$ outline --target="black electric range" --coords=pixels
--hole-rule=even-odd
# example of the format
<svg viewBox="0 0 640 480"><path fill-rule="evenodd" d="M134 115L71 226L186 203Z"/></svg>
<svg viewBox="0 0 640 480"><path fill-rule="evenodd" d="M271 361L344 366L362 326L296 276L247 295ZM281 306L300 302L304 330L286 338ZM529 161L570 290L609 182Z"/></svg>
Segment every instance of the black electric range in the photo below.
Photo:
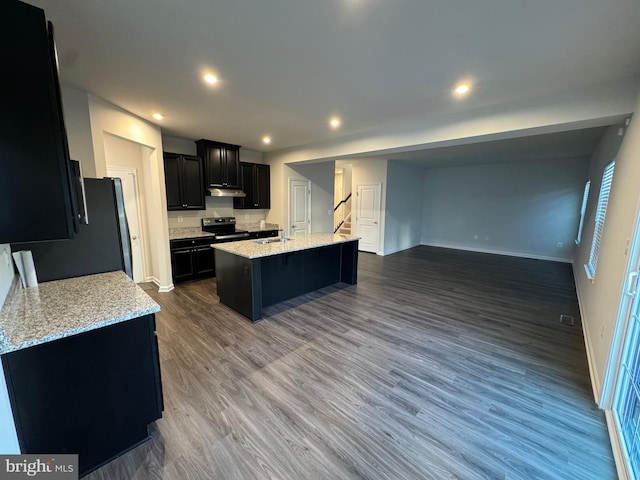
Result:
<svg viewBox="0 0 640 480"><path fill-rule="evenodd" d="M212 243L220 243L249 239L249 232L244 230L236 230L236 217L210 217L208 218L202 218L201 222L203 231L210 233L214 236Z"/></svg>

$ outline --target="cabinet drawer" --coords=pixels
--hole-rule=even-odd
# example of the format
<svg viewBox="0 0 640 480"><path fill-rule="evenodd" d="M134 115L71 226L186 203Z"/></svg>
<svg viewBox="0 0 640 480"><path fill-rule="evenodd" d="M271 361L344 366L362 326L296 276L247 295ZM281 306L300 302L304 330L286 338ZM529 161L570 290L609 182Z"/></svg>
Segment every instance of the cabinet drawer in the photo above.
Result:
<svg viewBox="0 0 640 480"><path fill-rule="evenodd" d="M213 241L215 237L203 237L191 238L172 240L170 242L170 249L172 250L176 249L210 245Z"/></svg>

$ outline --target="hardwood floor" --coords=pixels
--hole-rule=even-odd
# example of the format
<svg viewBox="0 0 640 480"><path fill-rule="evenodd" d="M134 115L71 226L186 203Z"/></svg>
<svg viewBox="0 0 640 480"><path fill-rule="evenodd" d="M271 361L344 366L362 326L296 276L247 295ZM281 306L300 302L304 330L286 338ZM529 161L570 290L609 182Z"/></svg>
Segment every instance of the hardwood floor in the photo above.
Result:
<svg viewBox="0 0 640 480"><path fill-rule="evenodd" d="M218 303L214 279L180 285L171 293L159 294L149 285L147 290L163 307L157 318L165 402L164 417L149 429L152 439L86 477L92 479L498 479L553 479L608 480L616 477L604 416L593 400L570 265L425 247L419 247L386 257L361 253L358 286L337 285L269 308L262 322L253 324ZM573 315L577 321L574 327L559 324L559 314Z"/></svg>

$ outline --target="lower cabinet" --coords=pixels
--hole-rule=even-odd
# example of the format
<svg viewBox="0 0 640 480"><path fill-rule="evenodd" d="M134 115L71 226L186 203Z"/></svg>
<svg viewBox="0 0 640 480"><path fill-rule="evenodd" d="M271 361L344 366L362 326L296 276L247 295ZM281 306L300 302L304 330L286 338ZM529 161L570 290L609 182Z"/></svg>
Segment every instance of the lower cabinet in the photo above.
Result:
<svg viewBox="0 0 640 480"><path fill-rule="evenodd" d="M155 315L149 314L144 316L17 351L4 354L2 360L21 452L27 454L52 453L79 455L79 475L84 475L139 444L148 438L147 426L162 416L163 402L157 339L155 332Z"/></svg>
<svg viewBox="0 0 640 480"><path fill-rule="evenodd" d="M173 284L196 279L206 278L215 276L215 264L214 249L210 247L213 239L206 237L201 238L172 240L170 250L171 254L172 272Z"/></svg>

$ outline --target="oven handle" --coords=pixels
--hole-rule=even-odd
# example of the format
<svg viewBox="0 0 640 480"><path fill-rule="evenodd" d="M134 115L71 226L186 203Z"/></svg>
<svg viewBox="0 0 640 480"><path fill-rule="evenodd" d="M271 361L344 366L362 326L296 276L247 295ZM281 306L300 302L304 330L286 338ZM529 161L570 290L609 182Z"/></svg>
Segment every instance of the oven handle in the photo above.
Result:
<svg viewBox="0 0 640 480"><path fill-rule="evenodd" d="M214 244L215 243L219 241L223 241L233 239L240 239L249 238L249 233L237 233L239 234L224 235L226 236L216 237Z"/></svg>

